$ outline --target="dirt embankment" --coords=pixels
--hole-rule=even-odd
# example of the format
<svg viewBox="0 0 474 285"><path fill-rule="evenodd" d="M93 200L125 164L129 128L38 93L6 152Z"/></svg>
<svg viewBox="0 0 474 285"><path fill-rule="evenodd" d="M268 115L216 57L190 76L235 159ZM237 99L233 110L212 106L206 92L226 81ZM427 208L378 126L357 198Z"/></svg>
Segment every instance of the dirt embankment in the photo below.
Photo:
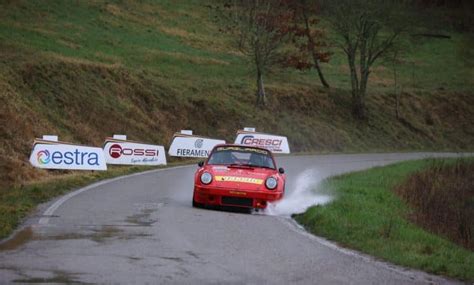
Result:
<svg viewBox="0 0 474 285"><path fill-rule="evenodd" d="M0 77L0 153L0 176L1 186L17 185L56 173L33 169L27 162L33 139L44 134L58 134L61 140L100 146L105 137L117 133L127 134L131 139L167 145L173 133L181 129L192 129L199 134L222 138L232 141L236 130L245 126L255 126L259 131L274 132L288 136L293 151L375 151L412 150L469 150L474 144L474 109L474 95L445 92L434 93L402 94L401 120L395 119L394 100L390 94L370 94L367 99L370 113L368 122L355 122L350 113L350 93L336 89L328 90L282 82L268 87L269 103L265 109L257 109L254 105L254 93L250 86L231 87L225 84L204 89L194 88L192 82L178 90L167 77L144 70L130 70L124 67L51 56L25 56L2 46Z"/></svg>
<svg viewBox="0 0 474 285"><path fill-rule="evenodd" d="M454 165L450 165L438 162L433 164L429 169L414 174L405 182L396 188L396 193L404 199L414 209L409 219L426 229L437 234L442 235L459 244L474 251L474 160L459 160Z"/></svg>

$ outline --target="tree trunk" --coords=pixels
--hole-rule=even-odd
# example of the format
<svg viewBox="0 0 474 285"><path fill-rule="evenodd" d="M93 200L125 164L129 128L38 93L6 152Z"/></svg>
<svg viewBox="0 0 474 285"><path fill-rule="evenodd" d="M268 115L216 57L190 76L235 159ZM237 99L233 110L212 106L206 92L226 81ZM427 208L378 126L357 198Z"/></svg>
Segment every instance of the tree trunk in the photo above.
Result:
<svg viewBox="0 0 474 285"><path fill-rule="evenodd" d="M361 78L359 88L356 93L356 97L354 101L354 114L357 119L363 120L367 119L366 105L365 103L366 91L369 73L366 70L361 76Z"/></svg>
<svg viewBox="0 0 474 285"><path fill-rule="evenodd" d="M358 119L366 119L366 111L365 100L368 81L369 76L370 72L369 70L368 47L368 43L365 36L363 36L360 42L359 70L360 74L360 80L358 94L358 98L356 106L356 110L355 114ZM363 26L366 26L365 20ZM363 29L363 30L365 34L365 29Z"/></svg>
<svg viewBox="0 0 474 285"><path fill-rule="evenodd" d="M352 49L347 53L350 70L351 79L352 101L352 110L353 116L357 119L362 120L366 118L365 101L365 93L361 92L366 89L361 87L364 80L361 75L360 82L357 72L355 61L356 60L355 51Z"/></svg>
<svg viewBox="0 0 474 285"><path fill-rule="evenodd" d="M315 52L314 50L313 52L313 56L314 66L317 71L319 78L322 84L325 88L330 88L330 86L326 80L322 72L321 68L319 64L319 61Z"/></svg>
<svg viewBox="0 0 474 285"><path fill-rule="evenodd" d="M395 105L395 111L396 119L399 120L400 118L400 94L398 90L398 79L397 64L397 59L398 53L396 50L393 60L393 67L392 65L393 71L394 85Z"/></svg>
<svg viewBox="0 0 474 285"><path fill-rule="evenodd" d="M367 117L365 102L365 96L363 96L358 92L360 91L356 91L356 96L353 96L352 104L353 108L353 116L357 119L361 120L365 120Z"/></svg>
<svg viewBox="0 0 474 285"><path fill-rule="evenodd" d="M396 119L399 120L400 120L400 96L397 92L395 95L396 103Z"/></svg>
<svg viewBox="0 0 474 285"><path fill-rule="evenodd" d="M303 1L303 16L305 23L305 29L306 37L307 37L313 60L315 69L316 69L320 80L322 84L325 88L329 88L330 86L326 80L324 76L321 68L319 63L319 59L317 54L315 50L315 44L313 39L311 33L309 25L309 20L305 11L306 3L307 2Z"/></svg>
<svg viewBox="0 0 474 285"><path fill-rule="evenodd" d="M264 85L263 80L263 76L261 71L259 69L257 72L257 95L256 93L257 98L256 105L259 106L265 106L266 102L266 97Z"/></svg>
<svg viewBox="0 0 474 285"><path fill-rule="evenodd" d="M356 118L363 120L367 119L366 105L365 102L367 86L370 73L367 63L365 63L365 65L361 70L360 78L359 89L357 93L358 96L357 101L355 107L356 110L354 114L355 114Z"/></svg>
<svg viewBox="0 0 474 285"><path fill-rule="evenodd" d="M351 80L351 85L352 95L353 99L358 96L359 82L355 64L355 55L351 50L347 55L349 64Z"/></svg>

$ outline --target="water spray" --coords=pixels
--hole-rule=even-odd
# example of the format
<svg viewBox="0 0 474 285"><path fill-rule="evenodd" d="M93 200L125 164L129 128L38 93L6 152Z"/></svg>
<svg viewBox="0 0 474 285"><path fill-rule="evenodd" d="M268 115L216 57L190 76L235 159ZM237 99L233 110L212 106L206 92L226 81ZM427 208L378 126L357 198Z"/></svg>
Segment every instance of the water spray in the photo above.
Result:
<svg viewBox="0 0 474 285"><path fill-rule="evenodd" d="M293 214L297 214L305 212L310 207L314 205L322 205L331 201L333 197L323 194L318 191L318 184L325 178L315 169L308 169L299 174L297 177L295 185L292 189L286 189L287 193L283 199L274 203L270 203L265 210L264 214L276 216L290 216Z"/></svg>

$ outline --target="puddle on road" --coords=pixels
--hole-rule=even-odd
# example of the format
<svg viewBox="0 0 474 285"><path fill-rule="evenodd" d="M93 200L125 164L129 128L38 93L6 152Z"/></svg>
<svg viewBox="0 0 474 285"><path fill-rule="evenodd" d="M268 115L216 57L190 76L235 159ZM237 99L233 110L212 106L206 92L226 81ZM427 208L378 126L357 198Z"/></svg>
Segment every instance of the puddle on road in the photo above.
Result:
<svg viewBox="0 0 474 285"><path fill-rule="evenodd" d="M131 262L140 261L144 259L143 257L129 256L125 257L131 261Z"/></svg>
<svg viewBox="0 0 474 285"><path fill-rule="evenodd" d="M157 222L157 220L151 218L151 215L158 210L159 204L153 204L153 207L143 207L143 204L139 210L140 212L136 214L129 216L125 219L125 222L133 224L140 226L149 227L153 225L153 224Z"/></svg>
<svg viewBox="0 0 474 285"><path fill-rule="evenodd" d="M0 244L0 251L15 250L26 244L32 240L64 240L85 239L89 239L99 243L104 242L107 240L115 237L121 239L131 239L141 237L148 237L152 235L144 233L127 233L123 230L111 225L104 225L99 229L93 229L91 233L68 233L46 236L35 235L32 226L26 227L17 232L13 237L1 243ZM130 224L137 226L149 227L158 221L150 216L165 204L163 203L145 203L134 205L138 208L139 213L127 217L124 221L130 225L120 225L123 226L131 226Z"/></svg>
<svg viewBox="0 0 474 285"><path fill-rule="evenodd" d="M10 239L9 239L2 243L0 243L0 251L2 251L15 250L24 245L35 238L34 233L34 232L31 226L29 226L19 231Z"/></svg>
<svg viewBox="0 0 474 285"><path fill-rule="evenodd" d="M15 250L23 246L33 240L55 240L59 241L64 240L72 240L87 239L99 243L103 243L114 238L122 240L128 240L136 238L153 236L150 234L139 232L127 232L117 227L111 226L102 226L97 229L92 229L91 232L85 233L74 233L74 232L52 235L41 236L34 233L34 231L31 226L18 231L12 238L0 244L0 251L8 251Z"/></svg>
<svg viewBox="0 0 474 285"><path fill-rule="evenodd" d="M184 261L184 259L180 257L172 257L164 256L160 256L159 258L169 261L173 261L179 263L183 263Z"/></svg>
<svg viewBox="0 0 474 285"><path fill-rule="evenodd" d="M113 226L103 226L99 229L92 229L92 232L88 233L67 233L58 235L48 236L40 239L45 240L65 240L88 239L98 243L103 243L111 239L116 238L122 240L127 240L136 238L141 237L148 237L152 235L144 233L133 233L127 232L123 230Z"/></svg>
<svg viewBox="0 0 474 285"><path fill-rule="evenodd" d="M92 232L88 233L67 233L42 237L41 240L66 240L87 239L92 240L96 242L104 242L106 239L115 237L120 235L124 233L124 231L115 227L111 226L103 226L99 229L92 229Z"/></svg>
<svg viewBox="0 0 474 285"><path fill-rule="evenodd" d="M95 232L90 239L96 242L103 242L107 239L109 239L115 237L119 237L125 235L124 231L115 227L109 226L105 227L102 227L102 228L98 230L94 230Z"/></svg>
<svg viewBox="0 0 474 285"><path fill-rule="evenodd" d="M17 279L13 280L13 283L34 284L40 283L43 284L45 283L50 284L52 283L57 284L86 284L79 281L78 280L77 273L71 273L60 271L52 271L50 272L54 275L50 277L31 277L25 276L25 277L21 279Z"/></svg>

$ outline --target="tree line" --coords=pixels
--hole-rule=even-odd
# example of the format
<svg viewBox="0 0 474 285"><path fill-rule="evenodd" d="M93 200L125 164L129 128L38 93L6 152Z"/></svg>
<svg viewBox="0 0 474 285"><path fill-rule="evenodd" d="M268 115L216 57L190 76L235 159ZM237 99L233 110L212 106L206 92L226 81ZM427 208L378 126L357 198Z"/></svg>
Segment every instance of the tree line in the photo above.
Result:
<svg viewBox="0 0 474 285"><path fill-rule="evenodd" d="M333 52L332 49L337 48L345 54L350 76L352 100L352 113L355 118L362 120L367 119L367 110L366 101L368 84L374 64L384 58L392 58L396 63L400 47L398 42L403 34L409 32L416 24L417 15L421 13L421 8L455 7L460 8L471 6L470 2L463 0L449 1L407 0L403 1L391 0L219 0L212 8L222 32L231 34L235 40L235 46L254 64L256 80L256 106L265 106L267 98L264 81L265 77L271 68L277 65L303 70L314 69L322 86L329 89L332 85L326 78L321 64L329 61ZM323 18L330 27L332 43L328 44L328 36L320 24Z"/></svg>

